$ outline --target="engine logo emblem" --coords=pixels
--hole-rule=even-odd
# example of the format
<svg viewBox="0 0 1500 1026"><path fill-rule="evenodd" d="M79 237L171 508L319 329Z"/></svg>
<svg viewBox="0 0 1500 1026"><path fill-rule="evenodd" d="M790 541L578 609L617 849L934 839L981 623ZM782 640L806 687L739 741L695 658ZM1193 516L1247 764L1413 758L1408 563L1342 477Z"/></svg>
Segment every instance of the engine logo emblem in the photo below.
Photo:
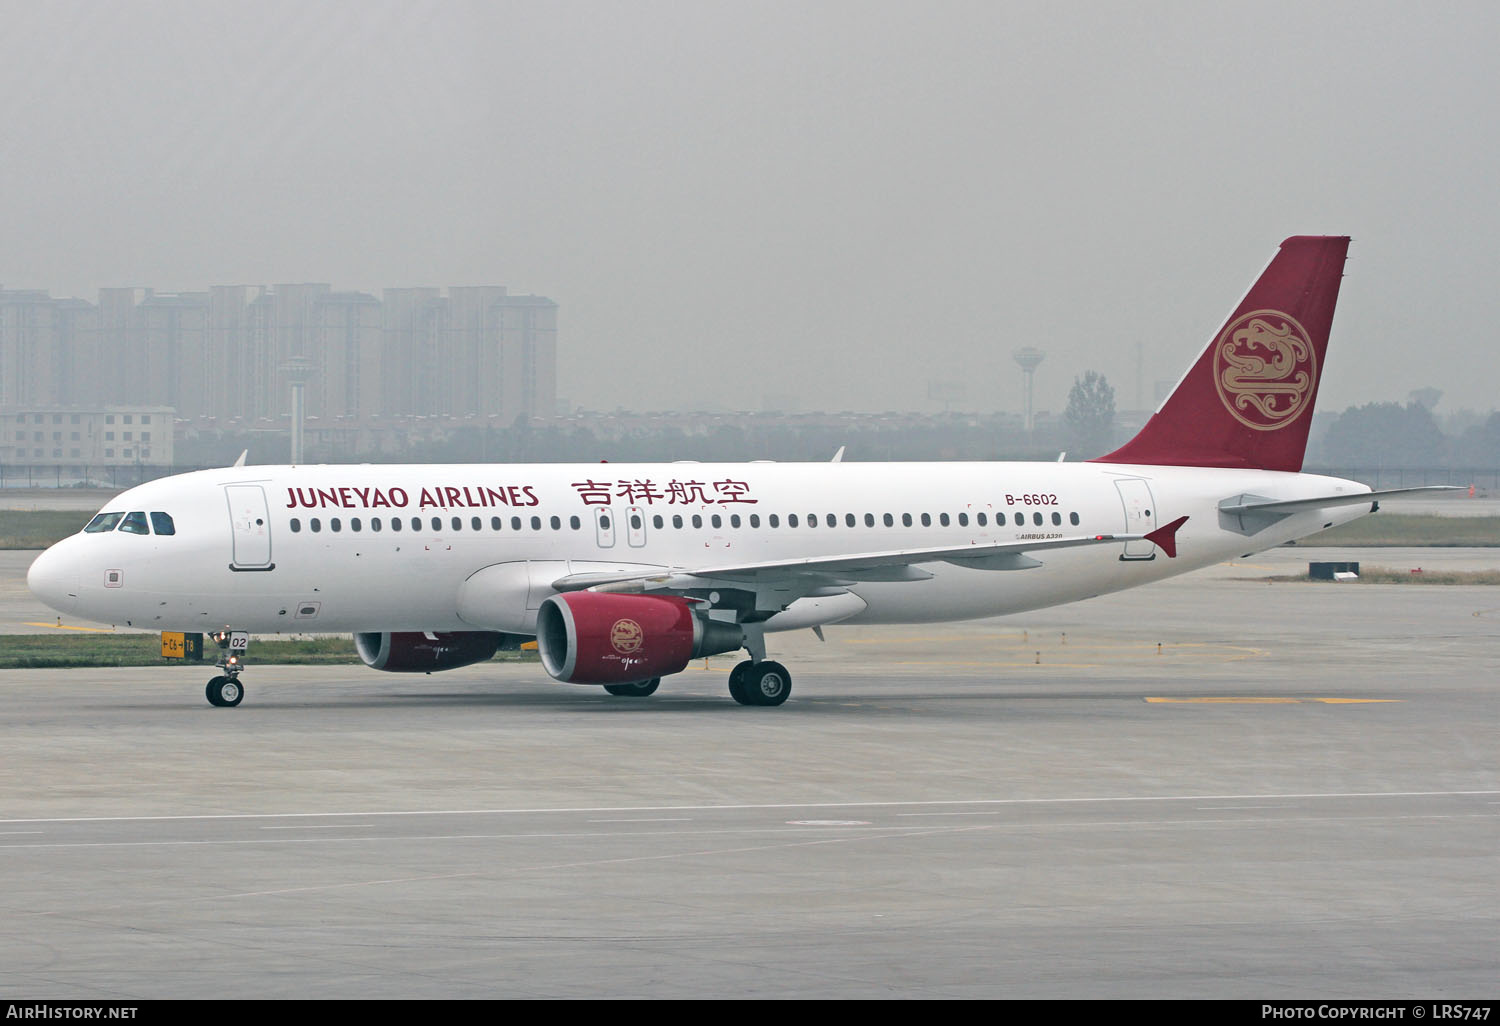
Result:
<svg viewBox="0 0 1500 1026"><path fill-rule="evenodd" d="M1287 314L1272 310L1258 310L1241 315L1227 327L1216 342L1214 352L1214 379L1220 397L1227 410L1241 423L1255 430L1277 430L1294 422L1307 407L1318 374L1316 354L1304 328Z"/></svg>
<svg viewBox="0 0 1500 1026"><path fill-rule="evenodd" d="M633 654L641 648L644 638L644 632L636 621L629 619L621 619L614 623L610 631L610 642L614 649L621 654Z"/></svg>

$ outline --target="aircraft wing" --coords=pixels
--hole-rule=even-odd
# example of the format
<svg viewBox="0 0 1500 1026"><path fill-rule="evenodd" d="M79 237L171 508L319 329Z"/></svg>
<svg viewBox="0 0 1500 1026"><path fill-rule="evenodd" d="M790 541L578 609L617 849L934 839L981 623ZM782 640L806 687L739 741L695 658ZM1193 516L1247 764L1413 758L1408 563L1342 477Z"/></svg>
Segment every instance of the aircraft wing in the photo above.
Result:
<svg viewBox="0 0 1500 1026"><path fill-rule="evenodd" d="M1028 554L1065 548L1151 540L1175 556L1175 533L1186 517L1148 534L1102 534L951 547L915 548L776 561L714 565L696 568L677 568L661 572L587 573L568 575L553 582L552 587L560 592L591 589L617 591L656 590L685 590L704 587L714 582L760 586L800 578L813 579L822 584L836 586L862 581L911 581L928 579L933 575L916 567L920 563L945 562L978 569L1001 570L1026 569L1043 565Z"/></svg>

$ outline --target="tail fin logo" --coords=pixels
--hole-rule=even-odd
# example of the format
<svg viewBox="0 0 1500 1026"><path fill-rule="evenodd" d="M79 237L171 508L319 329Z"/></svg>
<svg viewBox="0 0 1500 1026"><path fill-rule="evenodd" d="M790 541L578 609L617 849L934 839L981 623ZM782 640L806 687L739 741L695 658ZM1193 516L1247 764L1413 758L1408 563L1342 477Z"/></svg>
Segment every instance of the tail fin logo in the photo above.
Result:
<svg viewBox="0 0 1500 1026"><path fill-rule="evenodd" d="M1275 310L1257 310L1239 316L1227 326L1214 347L1214 379L1223 405L1241 423L1255 430L1274 431L1294 423L1307 407L1317 380L1317 356L1304 327L1289 315Z"/></svg>

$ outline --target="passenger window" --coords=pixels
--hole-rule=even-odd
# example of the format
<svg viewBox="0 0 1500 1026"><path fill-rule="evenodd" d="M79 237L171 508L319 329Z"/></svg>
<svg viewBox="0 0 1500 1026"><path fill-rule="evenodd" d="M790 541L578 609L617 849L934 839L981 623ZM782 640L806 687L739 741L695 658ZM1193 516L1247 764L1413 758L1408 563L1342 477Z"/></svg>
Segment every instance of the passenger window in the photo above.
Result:
<svg viewBox="0 0 1500 1026"><path fill-rule="evenodd" d="M836 527L837 523L837 519L835 515L830 513L826 515L826 523L829 528Z"/></svg>
<svg viewBox="0 0 1500 1026"><path fill-rule="evenodd" d="M768 517L769 526L774 529L779 527L779 516L775 514L770 514Z"/></svg>
<svg viewBox="0 0 1500 1026"><path fill-rule="evenodd" d="M321 530L321 522L319 518L311 518L310 523L310 528L313 533L319 533Z"/></svg>
<svg viewBox="0 0 1500 1026"><path fill-rule="evenodd" d="M127 514L118 529L122 532L140 535L146 535L150 533L145 512L141 511L134 511Z"/></svg>
<svg viewBox="0 0 1500 1026"><path fill-rule="evenodd" d="M846 526L852 528L857 525L857 521L856 516L852 513L847 513L845 516L845 520Z"/></svg>
<svg viewBox="0 0 1500 1026"><path fill-rule="evenodd" d="M979 512L976 516L978 526L987 526L987 515L983 512Z"/></svg>
<svg viewBox="0 0 1500 1026"><path fill-rule="evenodd" d="M1043 522L1043 518L1041 512L1033 512L1033 524L1036 526L1041 526Z"/></svg>
<svg viewBox="0 0 1500 1026"><path fill-rule="evenodd" d="M679 515L673 515L672 520L672 526L676 529L681 529L683 526L683 518Z"/></svg>
<svg viewBox="0 0 1500 1026"><path fill-rule="evenodd" d="M171 516L167 513L154 511L150 515L153 530L155 534L165 536L175 535L175 525Z"/></svg>
<svg viewBox="0 0 1500 1026"><path fill-rule="evenodd" d="M732 514L730 517L730 526L737 529L741 527L741 517L737 514Z"/></svg>
<svg viewBox="0 0 1500 1026"><path fill-rule="evenodd" d="M471 528L475 531L480 531L482 528L482 519L476 516L471 518Z"/></svg>
<svg viewBox="0 0 1500 1026"><path fill-rule="evenodd" d="M402 522L399 518L393 517L391 520L391 527L392 531L399 532L402 528Z"/></svg>
<svg viewBox="0 0 1500 1026"><path fill-rule="evenodd" d="M1079 516L1076 512L1072 512L1069 516L1071 525L1076 526L1080 525L1080 520Z"/></svg>
<svg viewBox="0 0 1500 1026"><path fill-rule="evenodd" d="M720 528L722 525L722 518L717 514L713 514L710 519L712 527L716 529Z"/></svg>
<svg viewBox="0 0 1500 1026"><path fill-rule="evenodd" d="M694 514L691 519L692 526L695 528L701 528L703 525L703 521L701 515Z"/></svg>
<svg viewBox="0 0 1500 1026"><path fill-rule="evenodd" d="M875 523L875 518L873 514L868 512L864 514L864 522L866 527L874 527Z"/></svg>
<svg viewBox="0 0 1500 1026"><path fill-rule="evenodd" d="M433 532L438 533L442 532L442 525L441 518L435 516L431 518L431 525Z"/></svg>
<svg viewBox="0 0 1500 1026"><path fill-rule="evenodd" d="M533 530L537 531L541 530L542 524L540 516L532 516L530 519L530 525ZM608 518L602 518L601 523L607 530L608 526Z"/></svg>
<svg viewBox="0 0 1500 1026"><path fill-rule="evenodd" d="M420 532L422 528L422 520L418 517L411 517L411 529L414 531Z"/></svg>
<svg viewBox="0 0 1500 1026"><path fill-rule="evenodd" d="M751 514L749 517L749 524L751 528L756 529L760 527L760 519L758 514Z"/></svg>
<svg viewBox="0 0 1500 1026"><path fill-rule="evenodd" d="M654 515L652 520L654 528L659 530L663 528L664 524L664 520L662 516L658 514L659 515ZM578 518L574 518L575 522Z"/></svg>
<svg viewBox="0 0 1500 1026"><path fill-rule="evenodd" d="M501 517L496 516L491 517L491 529L497 531L501 530L503 522Z"/></svg>
<svg viewBox="0 0 1500 1026"><path fill-rule="evenodd" d="M946 512L939 514L939 521L941 526L946 527L950 525L950 516Z"/></svg>
<svg viewBox="0 0 1500 1026"><path fill-rule="evenodd" d="M462 519L456 516L451 518L451 527L454 532L458 532L462 530Z"/></svg>
<svg viewBox="0 0 1500 1026"><path fill-rule="evenodd" d="M555 531L560 530L562 525L560 517L554 515L549 518L550 527Z"/></svg>
<svg viewBox="0 0 1500 1026"><path fill-rule="evenodd" d="M968 526L968 516L966 512L962 512L958 514L958 522L960 526Z"/></svg>
<svg viewBox="0 0 1500 1026"><path fill-rule="evenodd" d="M1023 526L1025 521L1024 514L1017 511L1014 515L1014 524L1017 526Z"/></svg>
<svg viewBox="0 0 1500 1026"><path fill-rule="evenodd" d="M301 529L301 520L295 517L290 520L289 526L292 533L300 533Z"/></svg>
<svg viewBox="0 0 1500 1026"><path fill-rule="evenodd" d="M522 529L522 519L518 516L513 516L511 519L511 523L512 529L518 531Z"/></svg>
<svg viewBox="0 0 1500 1026"><path fill-rule="evenodd" d="M581 529L581 522L578 516L574 515L569 518L570 527L575 531ZM658 526L660 526L660 517L658 517Z"/></svg>
<svg viewBox="0 0 1500 1026"><path fill-rule="evenodd" d="M923 527L931 527L931 518L930 514L925 512L920 516L920 520Z"/></svg>
<svg viewBox="0 0 1500 1026"><path fill-rule="evenodd" d="M98 513L84 529L84 533L100 533L113 531L123 517L123 513L116 512Z"/></svg>
<svg viewBox="0 0 1500 1026"><path fill-rule="evenodd" d="M331 531L336 533L340 532L342 527L340 518L335 517L330 519L330 527Z"/></svg>
<svg viewBox="0 0 1500 1026"><path fill-rule="evenodd" d="M1051 514L1051 519L1054 526L1061 526L1061 515L1058 511Z"/></svg>
<svg viewBox="0 0 1500 1026"><path fill-rule="evenodd" d="M355 532L360 532L362 529L362 523L361 519L356 517L357 518L351 518L350 523L351 530Z"/></svg>
<svg viewBox="0 0 1500 1026"><path fill-rule="evenodd" d="M787 518L788 527L795 528L799 526L798 516L795 514L789 514Z"/></svg>
<svg viewBox="0 0 1500 1026"><path fill-rule="evenodd" d="M377 517L371 517L370 525L372 532L379 533L382 529L382 521Z"/></svg>
<svg viewBox="0 0 1500 1026"><path fill-rule="evenodd" d="M894 519L891 513L884 513L882 519L884 526L889 527L894 526Z"/></svg>

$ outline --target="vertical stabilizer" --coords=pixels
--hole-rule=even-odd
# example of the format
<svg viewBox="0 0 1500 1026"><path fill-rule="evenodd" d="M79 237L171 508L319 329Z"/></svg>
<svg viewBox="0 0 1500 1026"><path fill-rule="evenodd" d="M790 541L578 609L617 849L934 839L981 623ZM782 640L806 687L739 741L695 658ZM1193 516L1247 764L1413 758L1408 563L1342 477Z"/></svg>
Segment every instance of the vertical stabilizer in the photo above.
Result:
<svg viewBox="0 0 1500 1026"><path fill-rule="evenodd" d="M1297 236L1288 239L1177 387L1136 436L1118 450L1094 462L1160 465L1251 468L1300 471L1349 241L1348 237Z"/></svg>

